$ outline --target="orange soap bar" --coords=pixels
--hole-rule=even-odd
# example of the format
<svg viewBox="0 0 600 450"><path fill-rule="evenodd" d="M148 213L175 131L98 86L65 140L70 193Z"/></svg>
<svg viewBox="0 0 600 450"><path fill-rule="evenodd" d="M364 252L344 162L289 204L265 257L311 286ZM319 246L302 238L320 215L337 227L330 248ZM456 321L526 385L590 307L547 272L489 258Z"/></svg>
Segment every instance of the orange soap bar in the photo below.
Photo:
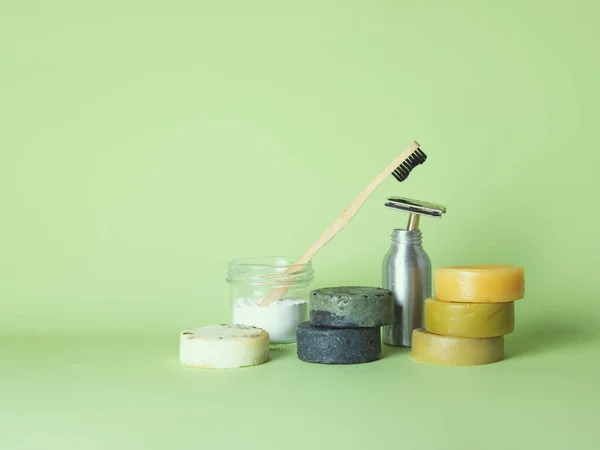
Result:
<svg viewBox="0 0 600 450"><path fill-rule="evenodd" d="M436 268L434 276L435 296L438 300L450 302L477 303L496 303L511 302L523 298L524 294L524 268L518 266L484 264L480 265L471 265Z"/></svg>

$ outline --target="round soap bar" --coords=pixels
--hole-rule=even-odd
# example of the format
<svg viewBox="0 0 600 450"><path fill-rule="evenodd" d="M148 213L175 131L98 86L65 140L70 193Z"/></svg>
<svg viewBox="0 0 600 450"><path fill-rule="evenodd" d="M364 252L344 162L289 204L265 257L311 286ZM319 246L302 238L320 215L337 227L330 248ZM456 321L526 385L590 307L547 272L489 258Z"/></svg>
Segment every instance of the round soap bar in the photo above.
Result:
<svg viewBox="0 0 600 450"><path fill-rule="evenodd" d="M511 302L523 298L524 294L524 268L510 265L469 265L465 266L444 267L435 269L434 281L435 285L435 297L440 301L475 303L492 303Z"/></svg>
<svg viewBox="0 0 600 450"><path fill-rule="evenodd" d="M496 303L456 303L440 301L434 298L429 298L425 300L424 315L424 327L428 332L440 335L470 338L483 338L507 335L514 331L514 302Z"/></svg>
<svg viewBox="0 0 600 450"><path fill-rule="evenodd" d="M393 319L393 295L391 291L385 289L374 287L346 286L342 287L330 287L312 291L310 297L310 321L313 325L325 327L353 328L362 327L376 327L391 324Z"/></svg>
<svg viewBox="0 0 600 450"><path fill-rule="evenodd" d="M314 326L309 322L303 322L297 326L297 350L298 358L307 362L327 364L355 364L369 362L379 358L381 351L380 327L366 328L327 328Z"/></svg>
<svg viewBox="0 0 600 450"><path fill-rule="evenodd" d="M443 336L432 334L421 328L413 330L411 356L413 360L424 363L451 366L470 366L487 364L499 361L503 358L504 346L504 340L503 336L490 338L470 338Z"/></svg>
<svg viewBox="0 0 600 450"><path fill-rule="evenodd" d="M269 334L264 330L255 327L243 325L212 325L190 330L184 330L180 336L180 361L185 365L202 368L235 368L258 365L269 360Z"/></svg>

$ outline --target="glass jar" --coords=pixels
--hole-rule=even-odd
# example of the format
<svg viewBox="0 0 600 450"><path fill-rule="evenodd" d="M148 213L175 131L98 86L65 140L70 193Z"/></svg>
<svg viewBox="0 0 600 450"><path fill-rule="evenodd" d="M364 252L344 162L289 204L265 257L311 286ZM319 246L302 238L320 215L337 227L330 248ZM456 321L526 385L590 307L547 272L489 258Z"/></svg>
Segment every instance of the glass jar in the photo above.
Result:
<svg viewBox="0 0 600 450"><path fill-rule="evenodd" d="M227 280L231 286L232 323L248 325L264 329L269 333L272 348L294 347L296 339L296 326L308 319L308 300L310 285L314 278L314 273L311 262L304 264L295 264L297 258L285 257L240 258L229 262ZM272 303L268 306L259 306L260 301L269 293L282 298Z"/></svg>

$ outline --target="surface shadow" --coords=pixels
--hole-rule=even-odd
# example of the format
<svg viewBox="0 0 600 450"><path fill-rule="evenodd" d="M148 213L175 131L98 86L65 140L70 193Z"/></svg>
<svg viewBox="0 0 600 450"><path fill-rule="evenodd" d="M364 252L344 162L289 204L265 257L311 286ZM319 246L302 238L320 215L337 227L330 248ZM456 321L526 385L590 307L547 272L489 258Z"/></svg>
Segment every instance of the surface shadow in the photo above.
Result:
<svg viewBox="0 0 600 450"><path fill-rule="evenodd" d="M385 358L394 357L397 355L402 355L404 356L410 354L410 348L406 347L402 347L390 346L382 343L382 349L381 358Z"/></svg>
<svg viewBox="0 0 600 450"><path fill-rule="evenodd" d="M574 349L582 345L588 344L600 338L599 333L594 329L580 327L582 324L568 323L539 322L541 323L528 323L519 326L519 331L513 335L507 336L505 340L505 358L516 358L528 355L550 353L557 350L570 349Z"/></svg>
<svg viewBox="0 0 600 450"><path fill-rule="evenodd" d="M297 350L295 346L287 348L271 348L269 354L269 361L274 361L282 359L291 358L291 357L296 358L297 356Z"/></svg>

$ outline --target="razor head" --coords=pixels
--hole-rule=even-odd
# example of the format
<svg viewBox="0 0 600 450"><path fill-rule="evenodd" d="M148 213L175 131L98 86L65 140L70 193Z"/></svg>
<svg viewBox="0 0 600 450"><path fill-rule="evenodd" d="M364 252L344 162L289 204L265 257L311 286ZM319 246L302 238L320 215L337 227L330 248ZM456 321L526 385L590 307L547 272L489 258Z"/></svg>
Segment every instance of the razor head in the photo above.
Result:
<svg viewBox="0 0 600 450"><path fill-rule="evenodd" d="M401 197L389 197L384 205L389 208L406 212L412 214L424 215L438 218L442 216L442 214L446 213L446 207L442 205Z"/></svg>

